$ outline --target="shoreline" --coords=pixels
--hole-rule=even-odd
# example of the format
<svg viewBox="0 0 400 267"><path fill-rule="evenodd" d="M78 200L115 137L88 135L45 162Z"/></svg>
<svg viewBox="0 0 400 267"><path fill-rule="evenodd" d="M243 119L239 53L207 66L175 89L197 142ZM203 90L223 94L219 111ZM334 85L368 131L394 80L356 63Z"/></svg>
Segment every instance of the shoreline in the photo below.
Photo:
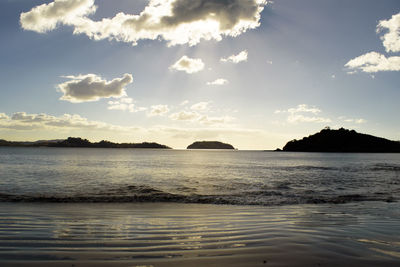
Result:
<svg viewBox="0 0 400 267"><path fill-rule="evenodd" d="M376 266L386 264L400 264L400 238L396 233L400 232L400 203L369 202L340 204L306 204L270 207L200 204L166 203L2 203L0 205L0 265L5 266L166 266L288 266L335 266L339 264L347 266Z"/></svg>

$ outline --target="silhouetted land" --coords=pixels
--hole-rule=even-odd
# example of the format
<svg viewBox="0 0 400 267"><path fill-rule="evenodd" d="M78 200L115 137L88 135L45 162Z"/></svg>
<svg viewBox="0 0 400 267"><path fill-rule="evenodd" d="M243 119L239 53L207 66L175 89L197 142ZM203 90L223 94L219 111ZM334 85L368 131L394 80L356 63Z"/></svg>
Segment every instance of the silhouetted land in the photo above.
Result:
<svg viewBox="0 0 400 267"><path fill-rule="evenodd" d="M152 143L147 142L139 143L115 143L103 140L103 141L93 143L86 139L70 137L65 140L44 140L33 142L13 142L4 140L0 140L0 146L8 146L31 147L74 147L97 148L155 148L170 149L170 147L156 143L152 142Z"/></svg>
<svg viewBox="0 0 400 267"><path fill-rule="evenodd" d="M216 141L197 141L187 147L187 149L234 149L234 147L232 145Z"/></svg>
<svg viewBox="0 0 400 267"><path fill-rule="evenodd" d="M353 130L349 130L342 128L335 130L325 128L318 133L311 135L300 140L294 140L290 141L283 147L283 151L313 152L364 152L389 153L393 152L400 153L400 142L365 134L358 133Z"/></svg>

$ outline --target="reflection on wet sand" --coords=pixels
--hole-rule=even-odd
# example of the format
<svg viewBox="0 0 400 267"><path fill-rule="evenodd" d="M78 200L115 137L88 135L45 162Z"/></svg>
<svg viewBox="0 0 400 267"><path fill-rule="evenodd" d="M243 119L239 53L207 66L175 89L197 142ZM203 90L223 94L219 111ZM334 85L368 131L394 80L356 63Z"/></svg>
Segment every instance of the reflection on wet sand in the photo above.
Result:
<svg viewBox="0 0 400 267"><path fill-rule="evenodd" d="M156 203L119 204L115 203L98 204L83 203L79 204L35 203L1 203L0 222L0 263L12 266L37 263L42 265L61 264L103 264L107 262L113 265L151 264L158 266L180 264L216 264L240 266L261 265L265 262L275 266L288 264L301 266L305 264L329 266L337 264L373 266L386 263L400 263L400 239L396 233L400 232L400 218L396 212L400 205L396 203L370 202L366 203L346 204L278 206L274 207Z"/></svg>

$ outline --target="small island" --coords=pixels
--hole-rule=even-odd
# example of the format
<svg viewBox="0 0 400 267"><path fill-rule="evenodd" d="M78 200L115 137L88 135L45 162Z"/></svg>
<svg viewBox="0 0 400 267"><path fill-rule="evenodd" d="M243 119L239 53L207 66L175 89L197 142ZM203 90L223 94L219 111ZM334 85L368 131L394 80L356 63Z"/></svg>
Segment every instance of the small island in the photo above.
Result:
<svg viewBox="0 0 400 267"><path fill-rule="evenodd" d="M365 134L358 133L355 131L342 128L334 130L327 127L318 133L311 135L300 140L294 140L290 141L283 147L282 151L305 152L351 152L386 153L400 153L400 142Z"/></svg>
<svg viewBox="0 0 400 267"><path fill-rule="evenodd" d="M87 148L148 148L167 149L171 149L168 146L152 142L132 143L115 143L108 141L103 140L99 142L95 142L93 143L88 140L77 137L70 137L64 140L43 140L32 142L15 142L3 140L0 140L0 146L26 147L69 147L80 148L78 147Z"/></svg>
<svg viewBox="0 0 400 267"><path fill-rule="evenodd" d="M225 143L224 143L217 141L197 141L187 147L187 149L235 149L232 145Z"/></svg>

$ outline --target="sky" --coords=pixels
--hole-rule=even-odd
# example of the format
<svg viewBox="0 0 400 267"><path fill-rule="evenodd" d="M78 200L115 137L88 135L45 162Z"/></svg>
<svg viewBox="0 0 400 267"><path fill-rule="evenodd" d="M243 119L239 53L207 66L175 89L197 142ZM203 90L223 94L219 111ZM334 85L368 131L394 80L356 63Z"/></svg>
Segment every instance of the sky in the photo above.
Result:
<svg viewBox="0 0 400 267"><path fill-rule="evenodd" d="M371 1L367 0L301 0L189 0L0 0L0 139L23 141L62 139L72 136L86 138L92 141L134 142L153 141L181 150L196 140L216 140L229 143L240 149L270 149L281 148L289 141L313 134L328 126L335 129L342 127L394 140L400 140L400 74L400 0Z"/></svg>

